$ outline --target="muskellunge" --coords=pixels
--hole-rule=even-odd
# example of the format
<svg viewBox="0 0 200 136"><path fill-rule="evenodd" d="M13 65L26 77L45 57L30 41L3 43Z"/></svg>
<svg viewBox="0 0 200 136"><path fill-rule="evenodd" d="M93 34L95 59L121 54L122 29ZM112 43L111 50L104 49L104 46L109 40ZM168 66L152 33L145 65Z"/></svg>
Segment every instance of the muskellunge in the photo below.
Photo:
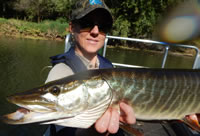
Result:
<svg viewBox="0 0 200 136"><path fill-rule="evenodd" d="M9 101L23 108L16 111L16 112L3 116L3 120L7 123L12 124L22 124L38 122L42 124L56 124L64 126L87 128L91 126L105 111L110 106L117 105L120 101L124 101L133 107L137 119L146 121L151 120L181 120L200 132L200 127L199 123L200 117L200 70L162 69L156 69L136 68L132 69L126 68L116 68L114 69L109 69L89 70L58 80L46 84L22 93L18 93L7 98ZM188 118L189 115L194 115L195 119Z"/></svg>

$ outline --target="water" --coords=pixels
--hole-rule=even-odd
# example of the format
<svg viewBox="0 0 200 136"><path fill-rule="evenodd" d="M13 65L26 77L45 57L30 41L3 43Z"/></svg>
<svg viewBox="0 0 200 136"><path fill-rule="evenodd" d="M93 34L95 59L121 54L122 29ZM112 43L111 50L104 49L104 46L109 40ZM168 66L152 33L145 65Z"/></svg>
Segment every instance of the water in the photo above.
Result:
<svg viewBox="0 0 200 136"><path fill-rule="evenodd" d="M64 42L46 41L37 40L19 39L6 38L0 37L0 94L0 115L2 115L15 111L18 107L7 102L5 98L7 96L17 92L23 91L43 84L47 76L49 69L42 71L43 67L50 65L49 57L64 52ZM150 67L160 67L162 61L163 55L159 53L151 53L147 52L126 50L118 49L114 49L110 48L107 53L107 57L114 62L145 66ZM40 136L45 130L47 126L40 126L36 124L26 125L7 125L0 122L0 136L34 136ZM174 56L170 55L166 64L166 68L192 68L193 58L189 57L178 56Z"/></svg>
<svg viewBox="0 0 200 136"><path fill-rule="evenodd" d="M23 91L43 84L47 76L48 70L44 70L42 73L42 70L45 66L50 65L49 61L49 57L61 53L64 49L64 42L44 41L35 40L19 39L4 38L0 38L0 93L1 91L0 100L0 115L15 111L16 106L7 102L5 98L9 95L14 94L12 93ZM41 135L46 128L46 126L32 125L16 125L18 126L7 125L0 123L0 136L37 136Z"/></svg>
<svg viewBox="0 0 200 136"><path fill-rule="evenodd" d="M140 66L155 68L161 68L162 64L163 57L163 53L162 52L158 53L154 52L142 51L128 50L124 49L124 50L117 48L110 48L112 49L108 49L106 57L113 62L118 63L128 64ZM181 55L175 55L169 54L166 61L165 68L180 68L191 69L194 61L194 57L190 57Z"/></svg>

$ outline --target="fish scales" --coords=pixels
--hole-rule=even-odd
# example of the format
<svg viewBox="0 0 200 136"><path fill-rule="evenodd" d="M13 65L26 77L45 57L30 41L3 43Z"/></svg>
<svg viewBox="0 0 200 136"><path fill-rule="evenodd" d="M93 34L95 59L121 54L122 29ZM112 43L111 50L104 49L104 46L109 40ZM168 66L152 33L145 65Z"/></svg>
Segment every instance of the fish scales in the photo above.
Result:
<svg viewBox="0 0 200 136"><path fill-rule="evenodd" d="M181 83L183 84L181 89L180 88L181 97L183 98L176 102L178 103L179 101L179 104L182 109L178 110L177 114L179 114L185 111L188 112L190 111L194 108L195 104L197 107L198 103L197 105L198 102L196 98L198 97L199 93L199 87L198 83L199 81L199 77L198 79L199 74L197 73L191 72L193 73L185 73L185 75L184 77L183 75L185 82ZM191 90L193 91L188 91ZM192 109L191 108L192 106Z"/></svg>
<svg viewBox="0 0 200 136"><path fill-rule="evenodd" d="M5 122L12 124L23 124L37 122L43 122L43 124L52 124L50 123L66 126L87 128L93 124L105 111L110 106L116 104L120 101L125 101L133 107L137 119L144 120L171 120L175 119L182 120L186 115L195 114L200 114L200 70L165 69L127 68L116 68L114 69L107 69L89 70L51 82L23 93L21 93L8 97L9 101L30 110L25 113L20 111L12 114L4 115ZM21 112L20 116L17 115Z"/></svg>
<svg viewBox="0 0 200 136"><path fill-rule="evenodd" d="M107 80L114 91L116 91L117 99L122 99L126 100L131 103L134 108L134 111L136 111L136 116L140 118L153 119L160 119L164 117L167 119L169 118L172 119L182 118L185 113L187 114L191 113L191 109L196 109L197 105L195 106L199 101L200 87L198 83L200 80L199 72L195 71L185 70L184 71L178 70L174 71L174 70L161 71L153 70L145 70L139 69L134 71L113 72L112 75L106 72L103 75ZM200 111L199 107L197 111L193 111L193 113ZM150 111L151 115L150 116L149 112L145 114L146 111Z"/></svg>

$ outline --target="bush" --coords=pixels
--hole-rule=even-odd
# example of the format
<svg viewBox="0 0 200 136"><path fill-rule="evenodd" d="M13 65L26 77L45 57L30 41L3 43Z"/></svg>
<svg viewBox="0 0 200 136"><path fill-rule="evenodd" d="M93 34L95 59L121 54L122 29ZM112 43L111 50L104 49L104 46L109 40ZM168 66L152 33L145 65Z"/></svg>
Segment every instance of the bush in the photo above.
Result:
<svg viewBox="0 0 200 136"><path fill-rule="evenodd" d="M7 19L1 18L0 19L0 24L4 24L7 23Z"/></svg>
<svg viewBox="0 0 200 136"><path fill-rule="evenodd" d="M46 36L54 39L58 37L62 38L64 39L67 33L66 28L68 28L68 23L63 21L63 23L61 23L61 19L58 21L56 21L46 20L40 23L37 23L12 19L7 20L7 19L0 18L0 22L1 24L5 24L9 26L10 28L15 29L15 32L19 32L18 33L23 35L38 36ZM1 27L0 29L2 29ZM9 31L8 29L7 31Z"/></svg>

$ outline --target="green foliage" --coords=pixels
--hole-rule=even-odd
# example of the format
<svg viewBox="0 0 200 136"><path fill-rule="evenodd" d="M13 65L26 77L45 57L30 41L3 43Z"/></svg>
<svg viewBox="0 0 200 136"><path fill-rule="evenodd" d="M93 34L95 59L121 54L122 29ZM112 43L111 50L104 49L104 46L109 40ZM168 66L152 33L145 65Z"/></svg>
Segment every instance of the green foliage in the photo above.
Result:
<svg viewBox="0 0 200 136"><path fill-rule="evenodd" d="M0 18L0 25L6 23L7 21L8 20L4 18Z"/></svg>
<svg viewBox="0 0 200 136"><path fill-rule="evenodd" d="M75 1L76 0L54 0L53 3L55 7L55 11L62 15L69 17L69 15L72 10L72 6L74 5Z"/></svg>
<svg viewBox="0 0 200 136"><path fill-rule="evenodd" d="M183 1L181 0L158 0L160 1L152 0L105 0L106 3L110 8L115 20L112 33L113 35L129 37L147 38L151 38L154 27L157 23L160 17L171 7L175 6L178 2Z"/></svg>
<svg viewBox="0 0 200 136"><path fill-rule="evenodd" d="M131 24L127 19L122 16L119 16L115 21L115 23L113 25L113 29L112 34L115 35L119 35L123 37L128 37L130 32L130 29L129 28Z"/></svg>
<svg viewBox="0 0 200 136"><path fill-rule="evenodd" d="M68 18L70 13L72 9L72 5L74 4L74 0L17 0L17 2L15 2L15 6L14 7L16 10L25 12L28 19L28 20L33 21L37 20L37 22L39 22L44 19L47 18L52 17L53 19L52 15L57 15L60 17L64 17Z"/></svg>
<svg viewBox="0 0 200 136"><path fill-rule="evenodd" d="M66 29L66 28L70 27L68 25L68 23L64 22L66 23L61 23L58 21L44 20L46 21L43 21L40 25L40 30L44 31L42 32L46 32L50 31L54 33L57 33L63 36L65 36L67 32Z"/></svg>
<svg viewBox="0 0 200 136"><path fill-rule="evenodd" d="M113 31L112 29L111 35L121 36L128 37L147 38L151 38L154 28L158 21L165 13L169 11L168 9L176 6L180 2L185 0L104 0L110 9L114 18ZM36 22L43 22L39 25L44 24L48 26L40 26L40 30L43 32L50 31L57 33L62 33L62 31L66 25L65 22L69 22L69 16L72 10L73 10L73 6L76 0L12 0L14 1L9 0L10 4L4 4L8 2L3 2L3 5L8 5L23 15L26 20ZM44 20L57 20L54 22L49 21L46 24ZM27 29L21 26L22 31ZM61 23L58 25L57 23Z"/></svg>
<svg viewBox="0 0 200 136"><path fill-rule="evenodd" d="M25 12L28 18L28 20L33 21L35 19L38 21L36 22L40 22L42 18L46 18L44 17L49 16L54 12L55 8L54 10L53 0L17 0L14 5L15 5L14 7L16 10Z"/></svg>
<svg viewBox="0 0 200 136"><path fill-rule="evenodd" d="M56 19L56 21L62 24L67 23L65 22L69 22L65 19L67 18L60 17Z"/></svg>
<svg viewBox="0 0 200 136"><path fill-rule="evenodd" d="M26 35L33 36L46 37L53 38L53 39L58 37L63 38L65 37L68 32L67 33L66 28L68 28L68 23L61 23L58 21L54 21L46 20L40 23L30 22L17 20L15 19L10 19L8 20L0 18L0 23L0 25L2 21L4 26L1 27L1 24L0 26L0 32L3 31L5 26L7 27L8 28L12 29L11 33ZM5 33L10 32L6 30Z"/></svg>

